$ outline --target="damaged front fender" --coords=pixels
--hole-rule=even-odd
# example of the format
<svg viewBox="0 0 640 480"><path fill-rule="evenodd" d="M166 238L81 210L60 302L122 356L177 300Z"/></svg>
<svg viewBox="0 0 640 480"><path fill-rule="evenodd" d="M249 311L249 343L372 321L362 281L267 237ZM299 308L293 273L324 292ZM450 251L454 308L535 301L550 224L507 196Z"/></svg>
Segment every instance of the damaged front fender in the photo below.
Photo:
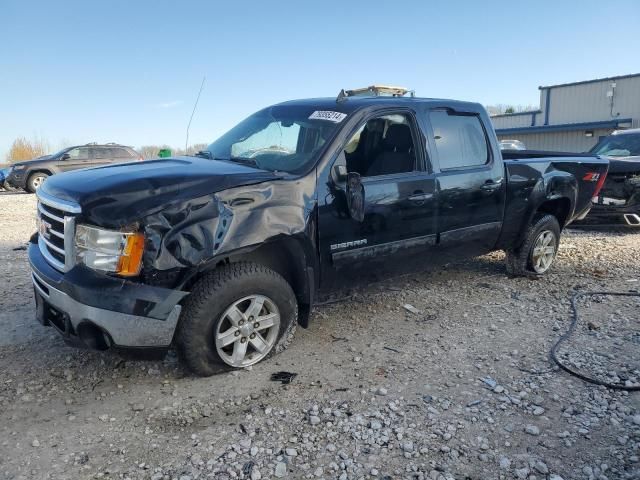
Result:
<svg viewBox="0 0 640 480"><path fill-rule="evenodd" d="M301 305L311 305L318 274L317 264L315 176L311 175L305 178L292 180L281 180L233 188L210 195L175 203L160 212L147 216L143 221L146 242L144 264L144 271L161 276L162 272L175 271L183 272L174 288L181 288L200 273L210 270L223 261L256 260L255 252L271 248L271 253L262 255L259 260L280 273L291 283Z"/></svg>

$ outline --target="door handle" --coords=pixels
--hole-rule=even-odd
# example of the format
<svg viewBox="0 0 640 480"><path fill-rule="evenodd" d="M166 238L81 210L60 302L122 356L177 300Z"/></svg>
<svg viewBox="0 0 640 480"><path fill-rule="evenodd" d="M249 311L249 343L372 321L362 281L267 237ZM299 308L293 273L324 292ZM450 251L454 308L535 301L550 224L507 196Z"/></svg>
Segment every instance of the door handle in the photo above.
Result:
<svg viewBox="0 0 640 480"><path fill-rule="evenodd" d="M414 194L408 197L409 200L413 202L423 202L432 198L433 194L421 192L415 192Z"/></svg>
<svg viewBox="0 0 640 480"><path fill-rule="evenodd" d="M503 178L496 180L488 179L481 187L482 190L489 191L498 190L496 189L500 188L503 182Z"/></svg>

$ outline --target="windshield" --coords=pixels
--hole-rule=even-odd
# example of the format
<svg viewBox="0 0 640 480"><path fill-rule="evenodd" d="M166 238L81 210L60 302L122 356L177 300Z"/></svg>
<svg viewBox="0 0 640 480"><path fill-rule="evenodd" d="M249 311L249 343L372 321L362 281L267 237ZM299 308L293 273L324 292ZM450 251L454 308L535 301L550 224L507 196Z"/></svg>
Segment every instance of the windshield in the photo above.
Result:
<svg viewBox="0 0 640 480"><path fill-rule="evenodd" d="M640 156L640 133L636 134L628 134L612 135L605 138L598 143L589 153L614 157Z"/></svg>
<svg viewBox="0 0 640 480"><path fill-rule="evenodd" d="M211 158L251 164L261 169L294 173L302 173L315 162L319 153L336 132L340 123L344 120L346 114L335 112L318 112L314 107L282 105L267 108L252 115L240 123L206 148Z"/></svg>

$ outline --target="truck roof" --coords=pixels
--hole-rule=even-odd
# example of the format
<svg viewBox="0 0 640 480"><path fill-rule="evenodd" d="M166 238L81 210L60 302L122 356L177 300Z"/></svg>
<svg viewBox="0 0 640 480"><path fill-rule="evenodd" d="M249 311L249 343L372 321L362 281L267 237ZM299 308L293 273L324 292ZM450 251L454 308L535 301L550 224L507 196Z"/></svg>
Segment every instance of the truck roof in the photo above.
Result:
<svg viewBox="0 0 640 480"><path fill-rule="evenodd" d="M447 107L462 110L467 109L476 110L485 108L481 104L474 102L469 102L446 99L411 97L371 96L354 96L352 97L346 97L338 100L334 97L313 98L293 100L282 102L276 105L295 105L312 107L321 110L339 111L345 113L350 113L360 109L375 106L390 106L388 107L408 106L418 104L430 104L434 106Z"/></svg>

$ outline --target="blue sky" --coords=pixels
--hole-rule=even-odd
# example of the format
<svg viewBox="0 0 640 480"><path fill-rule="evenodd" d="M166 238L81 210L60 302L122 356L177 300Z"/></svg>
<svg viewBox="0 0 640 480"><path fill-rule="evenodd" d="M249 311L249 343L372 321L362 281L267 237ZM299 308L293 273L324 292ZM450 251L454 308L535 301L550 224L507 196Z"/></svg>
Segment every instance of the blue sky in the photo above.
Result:
<svg viewBox="0 0 640 480"><path fill-rule="evenodd" d="M183 147L186 127L203 75L208 78L190 131L190 143L208 143L253 111L269 104L293 98L336 95L340 89L385 82L414 88L418 95L479 101L484 104L538 104L538 86L587 79L640 72L640 36L636 34L640 19L640 4L637 0L609 2L595 1L478 2L474 1L240 1L55 1L1 0L0 9L0 162L15 137L39 135L49 140L54 148L64 141L74 143L115 141L135 146L165 143Z"/></svg>

